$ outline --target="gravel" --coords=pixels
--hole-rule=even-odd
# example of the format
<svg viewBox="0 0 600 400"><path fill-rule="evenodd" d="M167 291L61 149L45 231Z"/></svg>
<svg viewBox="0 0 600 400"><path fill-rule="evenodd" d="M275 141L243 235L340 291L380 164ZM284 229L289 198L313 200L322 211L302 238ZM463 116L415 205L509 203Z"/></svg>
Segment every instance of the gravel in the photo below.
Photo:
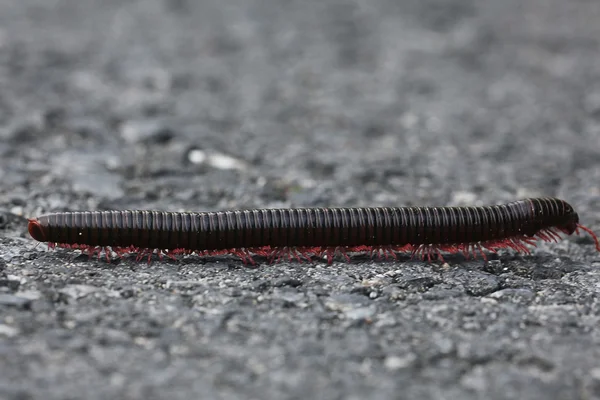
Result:
<svg viewBox="0 0 600 400"><path fill-rule="evenodd" d="M600 233L600 55L600 2L547 0L310 0L287 2L272 0L133 0L33 0L0 4L0 398L5 399L462 399L590 399L600 397L600 260L589 237L571 237L557 244L541 244L529 257L505 251L485 262L451 255L445 264L409 260L338 259L334 264L285 262L249 269L234 257L191 257L147 263L128 258L108 262L34 244L26 232L27 219L48 211L117 209L212 210L253 207L493 204L536 195L560 196L574 205L584 223Z"/></svg>

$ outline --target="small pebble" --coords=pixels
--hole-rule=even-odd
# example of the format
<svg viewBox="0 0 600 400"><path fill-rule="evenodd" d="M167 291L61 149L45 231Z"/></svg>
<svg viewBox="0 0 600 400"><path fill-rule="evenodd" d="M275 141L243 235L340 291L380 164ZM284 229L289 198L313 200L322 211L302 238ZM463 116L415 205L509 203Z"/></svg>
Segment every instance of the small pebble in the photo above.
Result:
<svg viewBox="0 0 600 400"><path fill-rule="evenodd" d="M30 306L31 300L26 298L10 294L0 294L0 305L16 307L21 308L27 308Z"/></svg>

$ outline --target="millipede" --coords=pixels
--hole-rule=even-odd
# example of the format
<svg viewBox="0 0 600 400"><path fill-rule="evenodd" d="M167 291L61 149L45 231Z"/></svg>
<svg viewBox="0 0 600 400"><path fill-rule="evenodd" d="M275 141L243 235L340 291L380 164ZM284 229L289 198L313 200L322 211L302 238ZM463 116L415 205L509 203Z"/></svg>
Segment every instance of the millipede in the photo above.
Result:
<svg viewBox="0 0 600 400"><path fill-rule="evenodd" d="M329 264L339 253L349 260L349 253L361 253L396 258L397 253L409 253L424 260L444 260L442 253L462 253L468 258L480 254L487 261L486 252L496 252L501 249L511 249L517 252L531 254L530 246L535 246L538 240L559 242L562 234L570 235L585 230L593 239L596 250L600 252L600 244L594 232L579 223L579 216L568 202L555 198L532 198L499 205L479 206L336 208L251 209L216 212L173 212L140 210L63 212L44 215L37 218L29 219L28 230L32 238L53 248L57 246L81 250L90 256L104 252L109 260L111 251L120 256L136 252L138 260L153 254L173 256L179 254L196 254L202 256L229 254L240 256L244 264L256 264L252 255L267 256L271 261L285 259L310 260L314 257L326 257Z"/></svg>

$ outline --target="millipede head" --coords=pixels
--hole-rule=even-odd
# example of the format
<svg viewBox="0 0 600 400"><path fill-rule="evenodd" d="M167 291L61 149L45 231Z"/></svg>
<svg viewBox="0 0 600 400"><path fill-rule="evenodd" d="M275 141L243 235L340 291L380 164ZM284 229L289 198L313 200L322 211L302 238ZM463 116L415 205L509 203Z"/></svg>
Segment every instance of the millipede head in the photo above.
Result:
<svg viewBox="0 0 600 400"><path fill-rule="evenodd" d="M595 233L589 228L579 223L579 217L571 205L562 200L564 211L560 217L560 222L555 226L560 230L570 235L574 233L580 234L579 230L582 230L588 233L593 239L595 244L596 250L600 252L600 241Z"/></svg>
<svg viewBox="0 0 600 400"><path fill-rule="evenodd" d="M556 225L557 228L569 235L570 235L576 232L579 225L579 217L571 205L566 202L561 200L563 204L564 210L559 217L559 221Z"/></svg>
<svg viewBox="0 0 600 400"><path fill-rule="evenodd" d="M46 242L47 240L46 234L44 228L37 219L29 219L28 222L28 231L31 237L36 240L40 242Z"/></svg>

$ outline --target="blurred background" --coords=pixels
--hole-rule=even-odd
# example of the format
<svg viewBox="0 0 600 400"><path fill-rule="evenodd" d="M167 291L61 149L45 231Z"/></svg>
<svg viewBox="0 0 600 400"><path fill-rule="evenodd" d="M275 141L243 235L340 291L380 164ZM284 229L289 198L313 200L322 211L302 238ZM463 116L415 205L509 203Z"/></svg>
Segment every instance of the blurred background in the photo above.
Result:
<svg viewBox="0 0 600 400"><path fill-rule="evenodd" d="M6 2L0 11L2 195L24 205L25 214L61 209L104 208L216 209L261 206L460 204L500 202L531 194L561 195L576 203L599 193L590 184L599 180L600 97L598 48L600 3L593 1L566 2L549 0L507 1L436 0L414 1L272 1L148 0L142 1L30 0L17 4Z"/></svg>
<svg viewBox="0 0 600 400"><path fill-rule="evenodd" d="M558 196L573 204L585 224L600 232L600 1L589 0L0 0L0 244L0 397L11 398L125 398L380 398L401 397L426 399L593 398L600 388L596 256L588 238L542 246L532 258L508 257L491 265L466 263L449 269L418 263L393 264L362 262L308 267L286 263L249 272L232 259L157 263L143 267L129 259L117 266L76 257L65 251L46 253L26 236L26 218L53 211L118 209L213 210L258 207L452 205L501 203L528 196Z"/></svg>

